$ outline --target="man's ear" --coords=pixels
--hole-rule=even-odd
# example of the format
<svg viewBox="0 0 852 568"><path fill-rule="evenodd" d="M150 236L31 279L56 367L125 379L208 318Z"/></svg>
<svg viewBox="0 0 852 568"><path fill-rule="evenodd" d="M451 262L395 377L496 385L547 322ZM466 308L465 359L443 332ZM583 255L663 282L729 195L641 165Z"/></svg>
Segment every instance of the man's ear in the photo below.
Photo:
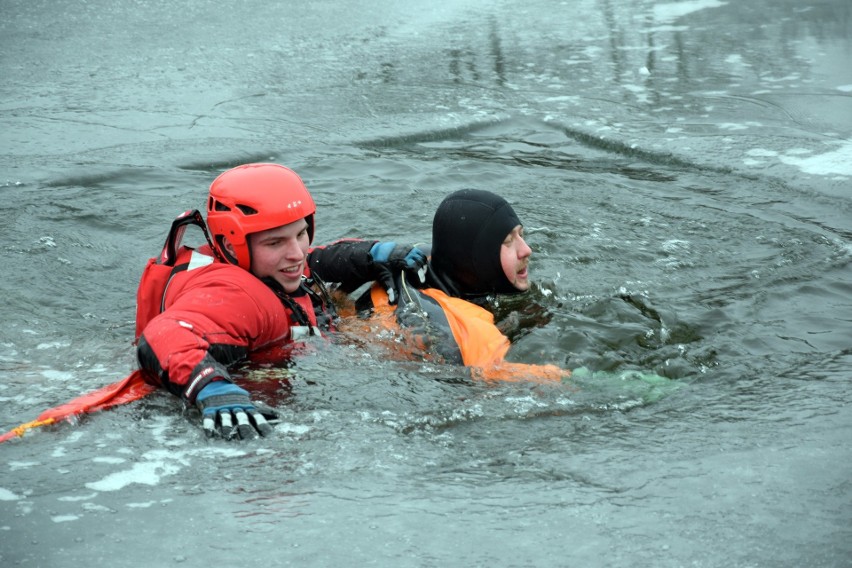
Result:
<svg viewBox="0 0 852 568"><path fill-rule="evenodd" d="M224 254L226 261L233 264L237 264L237 259L236 255L235 250L231 242L223 235L216 235L217 244L220 249Z"/></svg>
<svg viewBox="0 0 852 568"><path fill-rule="evenodd" d="M236 258L236 253L234 248L231 242L226 237L222 236L221 243L223 248L232 258Z"/></svg>

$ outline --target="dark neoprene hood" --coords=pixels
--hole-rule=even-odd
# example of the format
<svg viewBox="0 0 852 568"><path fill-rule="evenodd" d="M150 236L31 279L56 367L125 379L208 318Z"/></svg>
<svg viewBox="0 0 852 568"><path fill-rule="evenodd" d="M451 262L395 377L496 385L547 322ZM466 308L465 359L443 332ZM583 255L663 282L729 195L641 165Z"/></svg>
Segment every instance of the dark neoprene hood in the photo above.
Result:
<svg viewBox="0 0 852 568"><path fill-rule="evenodd" d="M442 201L435 214L433 222L432 252L431 267L439 279L452 286L460 296L481 296L491 294L510 294L519 292L506 277L500 261L500 248L507 235L521 223L510 204L503 198L485 190L465 189L451 194Z"/></svg>

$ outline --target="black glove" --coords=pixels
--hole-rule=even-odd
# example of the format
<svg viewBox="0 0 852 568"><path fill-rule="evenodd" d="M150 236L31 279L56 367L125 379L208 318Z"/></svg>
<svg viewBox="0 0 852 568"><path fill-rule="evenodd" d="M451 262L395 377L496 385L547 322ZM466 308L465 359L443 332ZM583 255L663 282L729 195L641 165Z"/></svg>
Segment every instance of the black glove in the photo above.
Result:
<svg viewBox="0 0 852 568"><path fill-rule="evenodd" d="M270 435L274 430L273 426L268 422L267 418L277 418L275 412L268 408L261 408L250 400L248 392L234 384L224 380L210 382L199 393L196 399L196 405L202 413L202 425L208 437L221 437L228 440L236 438L243 439L251 439Z"/></svg>
<svg viewBox="0 0 852 568"><path fill-rule="evenodd" d="M379 273L379 279L387 291L389 304L395 304L397 300L394 282L394 273L404 271L409 279L413 279L415 286L424 285L425 279L427 258L425 253L415 246L397 244L393 242L377 242L370 248L370 256Z"/></svg>

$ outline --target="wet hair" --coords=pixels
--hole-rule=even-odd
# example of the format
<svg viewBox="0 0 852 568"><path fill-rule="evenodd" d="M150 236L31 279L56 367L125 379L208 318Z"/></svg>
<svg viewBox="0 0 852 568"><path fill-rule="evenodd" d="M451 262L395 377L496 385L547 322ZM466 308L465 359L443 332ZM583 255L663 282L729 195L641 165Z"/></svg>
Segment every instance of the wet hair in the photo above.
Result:
<svg viewBox="0 0 852 568"><path fill-rule="evenodd" d="M465 189L453 193L446 197L439 206L433 219L432 256L430 263L431 284L454 296L470 298L496 294L515 294L520 292L505 275L500 258L500 248L507 235L521 223L511 206L505 199L485 190Z"/></svg>

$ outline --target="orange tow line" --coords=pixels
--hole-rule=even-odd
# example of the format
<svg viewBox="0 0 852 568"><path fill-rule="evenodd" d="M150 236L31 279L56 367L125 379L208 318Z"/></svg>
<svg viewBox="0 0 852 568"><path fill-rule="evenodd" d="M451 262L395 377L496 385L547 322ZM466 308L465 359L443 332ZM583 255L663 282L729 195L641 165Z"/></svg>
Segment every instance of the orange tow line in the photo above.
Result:
<svg viewBox="0 0 852 568"><path fill-rule="evenodd" d="M52 424L81 414L94 412L117 405L131 402L144 397L158 388L146 382L141 370L136 370L125 378L45 411L34 420L20 425L0 436L0 444L16 437L22 437L27 430L38 427Z"/></svg>

